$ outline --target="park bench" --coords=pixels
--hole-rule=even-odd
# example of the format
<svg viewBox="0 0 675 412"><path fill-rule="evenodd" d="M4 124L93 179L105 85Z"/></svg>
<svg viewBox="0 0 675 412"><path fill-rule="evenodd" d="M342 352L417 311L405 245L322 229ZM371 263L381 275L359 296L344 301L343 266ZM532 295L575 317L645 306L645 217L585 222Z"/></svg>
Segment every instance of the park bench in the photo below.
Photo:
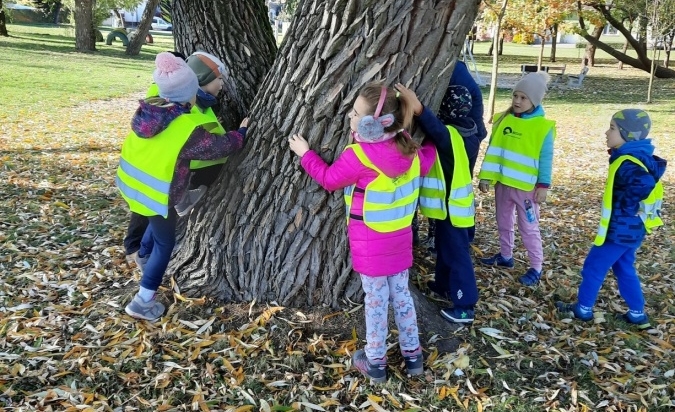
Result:
<svg viewBox="0 0 675 412"><path fill-rule="evenodd" d="M582 85L583 81L587 74L589 70L588 66L584 66L579 74L580 75L569 75L568 77L567 86L571 88L580 88Z"/></svg>
<svg viewBox="0 0 675 412"><path fill-rule="evenodd" d="M566 69L566 64L559 65L555 66L547 65L549 66L539 66L539 67L535 64L525 64L521 66L521 75L524 76L530 73L540 71L544 71L554 76L553 79L552 84L558 84L562 79Z"/></svg>

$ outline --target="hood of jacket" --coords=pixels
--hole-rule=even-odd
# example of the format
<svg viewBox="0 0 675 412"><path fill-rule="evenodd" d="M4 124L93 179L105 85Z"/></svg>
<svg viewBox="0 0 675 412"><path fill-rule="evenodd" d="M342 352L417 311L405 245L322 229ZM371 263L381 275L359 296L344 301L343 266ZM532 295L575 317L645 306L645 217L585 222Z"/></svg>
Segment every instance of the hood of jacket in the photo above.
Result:
<svg viewBox="0 0 675 412"><path fill-rule="evenodd" d="M653 155L655 147L653 145L650 139L642 139L644 140L630 141L625 143L618 148L610 150L610 155L609 162L611 163L621 156L625 155L629 155L634 157L641 161L647 168L649 172L656 180L660 180L665 172L667 164L666 160L654 155Z"/></svg>
<svg viewBox="0 0 675 412"><path fill-rule="evenodd" d="M478 134L478 129L476 124L474 120L468 117L460 117L453 119L450 125L454 127L458 131L462 137L469 137Z"/></svg>
<svg viewBox="0 0 675 412"><path fill-rule="evenodd" d="M409 170L413 162L414 156L406 156L399 151L394 140L394 138L386 141L374 143L359 143L370 160L376 166L386 175L391 178L399 176Z"/></svg>
<svg viewBox="0 0 675 412"><path fill-rule="evenodd" d="M190 107L176 104L163 107L150 104L143 100L140 100L140 105L132 117L131 128L136 135L142 138L151 138L157 135L166 129L171 122L177 117L183 114L190 112Z"/></svg>

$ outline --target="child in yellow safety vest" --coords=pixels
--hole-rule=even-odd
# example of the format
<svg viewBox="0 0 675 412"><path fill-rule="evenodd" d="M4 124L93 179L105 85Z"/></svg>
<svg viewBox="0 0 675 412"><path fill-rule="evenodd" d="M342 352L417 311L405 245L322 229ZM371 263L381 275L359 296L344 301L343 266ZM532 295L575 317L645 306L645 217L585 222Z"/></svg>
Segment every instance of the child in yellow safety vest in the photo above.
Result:
<svg viewBox="0 0 675 412"><path fill-rule="evenodd" d="M654 228L663 224L660 217L663 189L660 179L665 171L667 162L653 154L655 148L647 137L651 126L651 121L647 113L638 109L626 109L613 114L609 128L605 133L610 155L609 160L610 166L603 199L601 220L595 240L583 265L581 272L582 279L578 292L578 301L574 303L556 302L559 311L569 313L575 318L585 321L593 320L593 308L607 273L611 267L616 277L620 294L628 305L628 311L620 316L627 322L637 325L640 330L650 328L648 316L644 312L645 301L634 265L637 251L645 237Z"/></svg>
<svg viewBox="0 0 675 412"><path fill-rule="evenodd" d="M383 382L387 380L386 362L388 326L388 306L391 301L398 330L399 345L409 374L416 375L423 373L423 359L414 303L408 287L409 269L412 265L412 220L418 199L420 175L427 175L436 156L433 145L418 146L405 130L410 124L413 116L410 101L402 96L398 98L395 90L378 83L371 83L361 89L349 115L351 135L355 143L348 145L333 165L328 165L316 152L312 151L304 138L296 134L289 138L290 149L301 157L301 164L305 171L325 189L331 191L344 189L347 212L347 228L353 268L359 274L365 295L366 341L365 349L356 351L352 359L352 365L373 382Z"/></svg>
<svg viewBox="0 0 675 412"><path fill-rule="evenodd" d="M490 142L483 161L479 175L479 189L485 194L493 183L495 187L495 201L496 215L500 244L500 253L479 260L485 265L513 268L514 228L516 217L519 231L529 259L529 269L518 279L523 285L532 286L538 283L542 274L544 257L539 225L539 205L546 200L548 189L551 183L554 139L556 135L555 122L547 119L541 104L546 92L549 75L545 72L535 72L527 75L518 82L513 90L511 107L503 113L495 114Z"/></svg>
<svg viewBox="0 0 675 412"><path fill-rule="evenodd" d="M128 315L136 318L154 321L162 315L165 308L155 297L174 248L177 213L175 207L187 189L190 173L190 163L194 160L213 160L227 156L242 148L248 119L242 121L240 132L230 132L224 136L210 133L204 128L212 122L211 118L198 111L192 110L195 103L198 87L197 77L184 61L168 52L157 54L153 78L159 89L159 95L142 100L131 122L132 130L123 143L116 181L119 190L133 212L148 217L149 223L142 240L138 255L142 262L142 275L139 291L125 309Z"/></svg>

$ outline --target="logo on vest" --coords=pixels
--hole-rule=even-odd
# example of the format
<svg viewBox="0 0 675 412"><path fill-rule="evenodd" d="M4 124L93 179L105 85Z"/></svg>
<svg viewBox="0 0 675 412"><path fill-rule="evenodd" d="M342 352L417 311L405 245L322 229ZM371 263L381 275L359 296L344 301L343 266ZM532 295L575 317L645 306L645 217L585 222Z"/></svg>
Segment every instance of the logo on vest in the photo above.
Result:
<svg viewBox="0 0 675 412"><path fill-rule="evenodd" d="M503 129L503 134L504 136L508 136L516 138L520 138L522 135L522 133L515 131L510 127L508 126Z"/></svg>

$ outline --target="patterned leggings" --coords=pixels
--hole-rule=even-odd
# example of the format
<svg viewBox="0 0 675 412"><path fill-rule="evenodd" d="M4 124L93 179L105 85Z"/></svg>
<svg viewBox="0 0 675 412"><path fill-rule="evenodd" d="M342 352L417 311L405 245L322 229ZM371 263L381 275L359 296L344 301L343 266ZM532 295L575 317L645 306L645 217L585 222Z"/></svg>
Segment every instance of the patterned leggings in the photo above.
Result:
<svg viewBox="0 0 675 412"><path fill-rule="evenodd" d="M395 319L399 332L399 343L401 351L412 351L417 349L420 345L415 307L408 288L409 273L407 269L399 273L389 276L372 277L361 274L362 285L365 295L366 341L365 352L369 360L385 358L387 349L386 340L388 333L388 307L390 302L393 308Z"/></svg>

